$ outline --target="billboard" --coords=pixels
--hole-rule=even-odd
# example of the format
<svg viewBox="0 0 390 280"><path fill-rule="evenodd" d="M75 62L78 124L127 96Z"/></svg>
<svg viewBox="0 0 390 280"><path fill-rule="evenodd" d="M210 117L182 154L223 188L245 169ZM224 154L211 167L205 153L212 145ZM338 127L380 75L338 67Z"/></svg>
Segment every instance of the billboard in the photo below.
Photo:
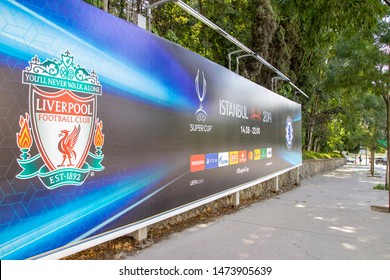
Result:
<svg viewBox="0 0 390 280"><path fill-rule="evenodd" d="M78 0L51 1L47 0L19 1L0 1L0 259L39 258L93 241L112 238L119 232L127 232L173 215L302 165L301 144L301 106L262 87L196 54Z"/></svg>

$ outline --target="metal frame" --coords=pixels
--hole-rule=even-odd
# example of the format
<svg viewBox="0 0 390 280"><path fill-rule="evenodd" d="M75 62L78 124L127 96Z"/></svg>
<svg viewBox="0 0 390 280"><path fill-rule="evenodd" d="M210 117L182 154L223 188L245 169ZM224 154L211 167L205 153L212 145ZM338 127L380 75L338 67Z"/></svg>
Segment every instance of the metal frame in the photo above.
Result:
<svg viewBox="0 0 390 280"><path fill-rule="evenodd" d="M245 55L241 55L237 57L236 58L236 73L239 74L239 60L240 58L249 57L253 57L257 58L252 54L243 54Z"/></svg>
<svg viewBox="0 0 390 280"><path fill-rule="evenodd" d="M229 70L231 70L231 57L232 55L237 53L244 52L244 50L237 50L232 52L231 51L228 55L229 65Z"/></svg>
<svg viewBox="0 0 390 280"><path fill-rule="evenodd" d="M277 92L277 81L282 80L284 79L280 78L282 77L276 76L272 78L271 81L271 87L272 91Z"/></svg>
<svg viewBox="0 0 390 280"><path fill-rule="evenodd" d="M148 30L151 31L151 24L152 14L151 12L153 8L155 8L160 5L163 4L170 2L176 1L174 0L161 0L159 1L158 1L152 4L147 7L148 24Z"/></svg>
<svg viewBox="0 0 390 280"><path fill-rule="evenodd" d="M258 54L253 51L235 38L229 34L224 30L202 15L184 2L180 0L162 0L153 4L148 7L149 27L150 28L151 10L159 5L169 2L172 2L211 28L231 42L244 51L248 54L251 55L260 62L276 73L279 77L288 82L292 86L299 92L307 98L310 97L307 95L293 83L291 81L289 78Z"/></svg>

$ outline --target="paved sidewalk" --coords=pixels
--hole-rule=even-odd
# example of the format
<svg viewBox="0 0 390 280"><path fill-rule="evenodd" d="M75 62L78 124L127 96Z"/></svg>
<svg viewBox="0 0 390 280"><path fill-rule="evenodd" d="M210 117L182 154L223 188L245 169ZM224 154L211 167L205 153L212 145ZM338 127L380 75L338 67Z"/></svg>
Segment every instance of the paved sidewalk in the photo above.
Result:
<svg viewBox="0 0 390 280"><path fill-rule="evenodd" d="M256 203L231 215L225 216L209 224L202 224L173 235L169 238L126 258L143 260L152 259L180 259L184 260L193 259L201 260L208 259L242 259L292 260L329 259L341 260L374 259L390 260L390 214L371 211L370 205L377 205L384 206L388 204L388 195L386 191L373 190L373 186L384 181L384 166L376 166L376 171L381 174L382 178L368 177L368 167L356 165L347 165L332 172L302 181L300 187L271 199Z"/></svg>

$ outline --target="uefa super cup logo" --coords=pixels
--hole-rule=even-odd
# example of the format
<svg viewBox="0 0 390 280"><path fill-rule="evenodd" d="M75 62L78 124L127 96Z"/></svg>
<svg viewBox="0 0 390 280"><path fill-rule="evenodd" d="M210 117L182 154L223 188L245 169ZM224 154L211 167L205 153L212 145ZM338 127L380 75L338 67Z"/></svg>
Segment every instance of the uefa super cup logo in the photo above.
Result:
<svg viewBox="0 0 390 280"><path fill-rule="evenodd" d="M207 116L207 114L203 107L203 101L206 95L207 87L207 85L204 73L202 70L201 74L202 72L202 91L200 88L199 82L200 74L200 70L198 70L197 73L195 80L195 87L198 98L200 102L199 108L198 109L195 113L197 121L205 123Z"/></svg>

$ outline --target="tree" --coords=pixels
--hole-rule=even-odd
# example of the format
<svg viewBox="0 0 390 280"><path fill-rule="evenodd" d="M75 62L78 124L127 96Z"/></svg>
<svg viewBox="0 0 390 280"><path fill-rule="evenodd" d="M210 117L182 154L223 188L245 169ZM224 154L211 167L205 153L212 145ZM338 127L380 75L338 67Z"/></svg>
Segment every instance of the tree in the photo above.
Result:
<svg viewBox="0 0 390 280"><path fill-rule="evenodd" d="M277 23L275 19L270 0L254 0L249 6L249 11L253 11L251 16L252 20L251 31L251 36L248 47L268 61L270 57L270 53L272 52L271 47L277 27ZM249 78L254 81L269 88L271 80L269 78L262 64L252 58L251 57L251 62L245 64L246 73Z"/></svg>
<svg viewBox="0 0 390 280"><path fill-rule="evenodd" d="M386 114L386 110L385 105L379 96L370 94L365 98L365 104L367 109L363 113L363 122L364 134L365 146L370 148L371 154L371 166L370 170L373 177L375 172L374 168L375 156L375 152L379 147L379 140L385 138L386 120L385 118Z"/></svg>
<svg viewBox="0 0 390 280"><path fill-rule="evenodd" d="M290 24L294 26L294 32L285 32L292 37L287 39L288 44L291 48L291 59L290 74L294 73L297 78L296 84L311 96L310 100L301 99L303 106L303 131L304 147L309 150L314 149L326 150L330 148L328 144L331 137L338 137L337 131L330 130L328 120L335 118L347 108L339 102L329 102L333 99L340 100L344 98L340 90L330 91L324 84L329 65L328 61L333 56L334 46L346 29L353 33L364 31L372 35L380 19L385 13L386 7L380 0L364 1L353 1L323 0L313 1L297 0L293 1L283 0L273 0L273 7L281 25L287 29Z"/></svg>
<svg viewBox="0 0 390 280"><path fill-rule="evenodd" d="M390 77L389 73L390 57L390 46L388 21L389 17L385 17L380 20L374 33L366 30L356 33L351 31L345 32L335 46L334 55L330 60L329 65L328 78L327 82L335 87L347 89L351 92L367 92L375 95L381 98L386 106L386 114L378 114L378 104L371 114L364 112L370 116L364 120L369 134L368 138L372 137L370 142L374 151L377 140L380 137L377 130L380 126L381 119L386 119L387 133L386 137L388 142L390 138L390 91L389 87ZM389 168L387 165L386 178L386 184L389 184ZM386 154L390 155L390 148L388 145ZM389 204L390 202L390 191L389 193Z"/></svg>

